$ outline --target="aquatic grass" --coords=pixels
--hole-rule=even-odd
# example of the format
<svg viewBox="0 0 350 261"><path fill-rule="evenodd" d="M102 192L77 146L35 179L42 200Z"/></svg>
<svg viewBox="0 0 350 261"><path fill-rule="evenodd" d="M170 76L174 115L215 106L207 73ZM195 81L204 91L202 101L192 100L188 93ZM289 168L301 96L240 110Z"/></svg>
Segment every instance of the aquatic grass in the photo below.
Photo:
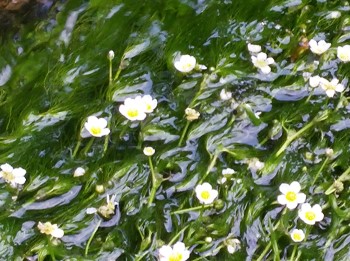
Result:
<svg viewBox="0 0 350 261"><path fill-rule="evenodd" d="M87 251L86 259L155 260L160 246L181 241L191 250L190 260L204 260L289 259L310 260L317 254L337 260L347 259L349 247L345 243L348 236L348 191L340 188L348 184L348 120L347 91L330 99L317 88L311 93L302 73L321 74L329 80L333 75L347 83L347 65L337 62L334 50L328 50L319 61L318 67L313 61L317 58L306 48L299 49L301 38L324 38L334 46L343 45L347 30L347 22L341 3L329 2L288 3L284 1L252 1L246 2L178 1L135 4L131 1L104 3L100 1L81 1L57 2L48 19L23 25L15 42L6 41L0 51L0 75L5 65L11 66L11 78L1 86L0 129L0 159L25 168L29 174L22 190L14 191L0 183L1 228L4 247L0 248L3 258L11 259L38 256L40 260L78 258ZM288 233L299 224L294 213L281 214L282 210L276 203L279 184L298 180L312 204L321 203L326 219L307 232L305 240L297 245L291 242ZM140 124L131 124L119 114L118 108L126 98L149 94L159 100L156 112ZM92 217L85 212L88 207L99 207L107 195L117 194L121 220L103 220L93 237L94 224ZM79 139L81 126L92 113L106 118L111 132L107 139ZM251 64L247 43L259 44L276 62L270 75L261 75ZM62 224L66 236L46 248L41 234L30 224L40 221L43 216L52 222ZM173 59L176 52L195 56L198 62L207 66L209 70L181 76L175 71ZM200 206L194 195L195 186L206 181L219 191L219 199L209 206ZM78 12L67 44L59 39L73 13ZM191 106L201 113L200 118L190 124L184 117L184 110ZM223 184L217 184L222 177L221 170L228 167L237 171ZM247 168L252 157L264 162L264 169L256 171ZM156 154L147 160L142 151L143 146L155 146ZM340 154L330 161L321 151L329 147ZM342 15L339 19L327 20L328 10L338 10ZM234 237L241 247L230 254L227 247ZM223 102L219 96L222 89L232 92L232 99ZM72 176L78 165L88 170L79 179ZM106 56L111 49L114 53L111 82L109 62ZM150 181L158 174L162 181L159 185ZM320 112L327 112L327 118L318 118ZM311 160L305 156L306 151L312 154ZM276 133L269 132L277 126Z"/></svg>

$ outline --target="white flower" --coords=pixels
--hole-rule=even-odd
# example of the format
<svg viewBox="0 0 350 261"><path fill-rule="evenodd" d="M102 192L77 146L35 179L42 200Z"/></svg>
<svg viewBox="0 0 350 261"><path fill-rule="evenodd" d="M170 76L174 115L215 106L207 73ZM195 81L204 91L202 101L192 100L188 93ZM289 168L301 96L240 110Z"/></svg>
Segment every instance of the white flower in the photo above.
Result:
<svg viewBox="0 0 350 261"><path fill-rule="evenodd" d="M190 255L190 251L186 249L186 248L185 244L181 242L177 242L173 247L167 245L163 246L158 250L159 256L159 261L183 261L188 260Z"/></svg>
<svg viewBox="0 0 350 261"><path fill-rule="evenodd" d="M261 47L260 45L256 45L248 43L248 50L253 53L257 53L261 52Z"/></svg>
<svg viewBox="0 0 350 261"><path fill-rule="evenodd" d="M313 76L309 78L309 85L314 88L318 87L320 83L321 77L319 76Z"/></svg>
<svg viewBox="0 0 350 261"><path fill-rule="evenodd" d="M63 237L64 233L64 232L62 229L58 228L57 224L52 224L49 222L44 223L40 222L39 221L38 226L37 226L41 233L53 236L54 237L59 238Z"/></svg>
<svg viewBox="0 0 350 261"><path fill-rule="evenodd" d="M146 147L143 149L143 153L147 156L151 156L154 155L155 151L153 147Z"/></svg>
<svg viewBox="0 0 350 261"><path fill-rule="evenodd" d="M238 250L239 249L240 249L241 242L238 239L234 238L235 239L230 239L226 240L227 247L227 251L231 254L232 254Z"/></svg>
<svg viewBox="0 0 350 261"><path fill-rule="evenodd" d="M323 53L329 49L331 45L330 43L327 43L323 40L317 42L313 39L309 41L309 46L311 51L314 53L319 55Z"/></svg>
<svg viewBox="0 0 350 261"><path fill-rule="evenodd" d="M322 88L326 93L328 97L333 97L336 91L337 92L341 92L345 89L343 85L339 83L339 80L337 79L333 79L330 83L327 79L321 78L320 83L320 84Z"/></svg>
<svg viewBox="0 0 350 261"><path fill-rule="evenodd" d="M114 195L110 198L108 194L106 198L107 204L105 205L103 205L98 208L98 211L103 217L108 218L115 213L115 204L116 206L117 202L115 202L116 195Z"/></svg>
<svg viewBox="0 0 350 261"><path fill-rule="evenodd" d="M6 181L5 182L9 183L12 187L16 187L17 185L21 185L25 183L26 179L24 176L25 176L26 172L27 171L22 168L13 168L10 164L6 163L0 166L1 169L0 174L0 178L4 179Z"/></svg>
<svg viewBox="0 0 350 261"><path fill-rule="evenodd" d="M107 57L109 60L113 60L115 55L113 50L110 50L108 53Z"/></svg>
<svg viewBox="0 0 350 261"><path fill-rule="evenodd" d="M255 67L259 68L264 74L267 74L271 72L271 69L269 65L274 63L274 59L272 58L267 58L267 54L262 52L261 52L256 55L258 56L251 56L251 59Z"/></svg>
<svg viewBox="0 0 350 261"><path fill-rule="evenodd" d="M341 15L342 14L338 11L331 11L326 17L326 19L335 19L340 17Z"/></svg>
<svg viewBox="0 0 350 261"><path fill-rule="evenodd" d="M305 203L301 205L301 208L298 213L299 218L305 222L306 224L313 225L317 222L321 221L324 218L324 214L322 212L322 208L319 206L321 205L315 204L312 208L310 204L306 203Z"/></svg>
<svg viewBox="0 0 350 261"><path fill-rule="evenodd" d="M83 167L78 167L74 172L73 176L76 177L83 176L85 173L85 169L81 168Z"/></svg>
<svg viewBox="0 0 350 261"><path fill-rule="evenodd" d="M84 138L90 135L92 136L97 137L101 137L109 134L110 132L109 128L107 128L107 121L103 118L98 118L94 116L89 116L86 123L84 124L85 130L87 130L89 134L89 135L87 135L84 133L84 129L81 135Z"/></svg>
<svg viewBox="0 0 350 261"><path fill-rule="evenodd" d="M344 46L339 46L337 49L337 56L341 61L345 62L349 62L350 60L350 45L346 45Z"/></svg>
<svg viewBox="0 0 350 261"><path fill-rule="evenodd" d="M198 119L200 115L200 113L195 110L191 108L186 108L185 112L186 116L186 119L190 121L192 121Z"/></svg>
<svg viewBox="0 0 350 261"><path fill-rule="evenodd" d="M197 185L195 189L196 195L199 201L203 204L211 204L215 199L218 195L218 191L211 188L213 187L208 183L207 184L206 182L201 185Z"/></svg>
<svg viewBox="0 0 350 261"><path fill-rule="evenodd" d="M295 209L299 203L304 203L306 199L306 195L303 193L299 193L301 188L299 182L295 181L293 181L290 185L285 183L282 183L279 187L279 189L282 194L277 197L277 201L282 205L286 205L288 209Z"/></svg>
<svg viewBox="0 0 350 261"><path fill-rule="evenodd" d="M174 65L177 70L184 73L187 73L191 71L195 68L196 64L196 60L195 57L188 55L181 55L176 61L175 59Z"/></svg>
<svg viewBox="0 0 350 261"><path fill-rule="evenodd" d="M262 162L257 158L252 158L247 160L248 166L248 168L252 171L258 171L264 168L264 163Z"/></svg>
<svg viewBox="0 0 350 261"><path fill-rule="evenodd" d="M141 121L145 119L146 118L145 107L143 102L141 96L137 96L135 99L127 98L125 99L124 104L120 105L119 109L120 113L126 117L128 119L132 121L138 120Z"/></svg>
<svg viewBox="0 0 350 261"><path fill-rule="evenodd" d="M298 229L293 229L291 233L290 234L291 237L294 242L300 242L304 240L305 236L304 232L302 230Z"/></svg>
<svg viewBox="0 0 350 261"><path fill-rule="evenodd" d="M232 98L232 92L229 92L224 89L222 89L220 93L220 96L221 100L228 100Z"/></svg>
<svg viewBox="0 0 350 261"><path fill-rule="evenodd" d="M157 106L157 100L155 99L151 99L153 98L149 95L146 95L141 98L141 102L143 103L144 111L145 113L149 113L153 112L153 111Z"/></svg>
<svg viewBox="0 0 350 261"><path fill-rule="evenodd" d="M227 169L223 169L222 172L223 175L231 175L237 172L234 171L234 170L230 168L225 168Z"/></svg>

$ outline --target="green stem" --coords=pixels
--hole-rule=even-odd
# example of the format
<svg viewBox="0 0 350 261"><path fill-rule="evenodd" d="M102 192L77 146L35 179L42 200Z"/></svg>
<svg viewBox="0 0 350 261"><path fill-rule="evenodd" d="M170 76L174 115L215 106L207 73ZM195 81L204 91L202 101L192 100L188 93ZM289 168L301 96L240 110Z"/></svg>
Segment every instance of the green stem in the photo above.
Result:
<svg viewBox="0 0 350 261"><path fill-rule="evenodd" d="M79 138L74 150L72 155L72 159L74 159L78 151L81 144L81 137L79 134Z"/></svg>
<svg viewBox="0 0 350 261"><path fill-rule="evenodd" d="M326 110L326 112L322 114L318 117L316 116L312 121L307 124L302 128L294 134L288 137L287 139L278 151L277 150L276 157L277 157L284 152L291 142L292 142L299 137L305 132L312 127L318 122L325 120L328 116Z"/></svg>
<svg viewBox="0 0 350 261"><path fill-rule="evenodd" d="M217 151L215 155L214 153L214 155L206 172L202 178L200 179L199 183L201 184L209 174L215 165L217 160L218 156L219 153Z"/></svg>
<svg viewBox="0 0 350 261"><path fill-rule="evenodd" d="M345 171L343 172L341 176L339 176L337 180L326 190L325 194L328 195L334 192L335 190L334 183L337 182L343 182L349 180L350 180L350 167Z"/></svg>
<svg viewBox="0 0 350 261"><path fill-rule="evenodd" d="M206 86L206 83L209 76L208 74L205 74L202 81L200 85L200 87L194 98L192 100L188 107L190 108L194 107L195 103L200 95L202 94L202 92Z"/></svg>
<svg viewBox="0 0 350 261"><path fill-rule="evenodd" d="M100 219L97 224L88 241L85 249L85 256L87 256L88 255L89 247L93 238L95 235L100 225L102 220Z"/></svg>
<svg viewBox="0 0 350 261"><path fill-rule="evenodd" d="M174 242L175 244L175 242L180 235L190 226L188 225L186 226L182 229L170 240L169 245L172 245Z"/></svg>
<svg viewBox="0 0 350 261"><path fill-rule="evenodd" d="M269 241L268 245L267 245L261 254L258 258L258 259L255 260L257 261L261 261L270 249L271 247L271 241Z"/></svg>
<svg viewBox="0 0 350 261"><path fill-rule="evenodd" d="M104 142L103 155L105 154L108 148L109 139L109 135L106 135L105 138ZM111 125L109 120L108 122L108 126L107 126L110 130L110 125Z"/></svg>
<svg viewBox="0 0 350 261"><path fill-rule="evenodd" d="M290 260L291 261L293 261L295 259L295 255L298 249L298 246L296 245L294 245L292 254Z"/></svg>
<svg viewBox="0 0 350 261"><path fill-rule="evenodd" d="M327 163L329 159L328 156L324 161L321 167L317 173L312 183L312 185L314 185L320 174L324 168Z"/></svg>
<svg viewBox="0 0 350 261"><path fill-rule="evenodd" d="M91 147L95 139L96 138L92 137L89 142L85 148L83 152L84 154L85 156Z"/></svg>
<svg viewBox="0 0 350 261"><path fill-rule="evenodd" d="M112 75L112 61L113 60L109 59L109 85L111 85L113 80Z"/></svg>
<svg viewBox="0 0 350 261"><path fill-rule="evenodd" d="M178 146L181 146L182 143L187 131L190 124L190 121L187 120L187 122L183 131L181 137L179 141Z"/></svg>
<svg viewBox="0 0 350 261"><path fill-rule="evenodd" d="M157 179L156 174L154 170L154 169L151 157L148 157L149 161L150 168L152 177L152 186L150 194L148 203L148 207L150 207L152 204L154 200L156 193L157 190L160 184Z"/></svg>
<svg viewBox="0 0 350 261"><path fill-rule="evenodd" d="M172 212L171 211L171 215L177 214L181 214L186 213L192 211L200 210L209 208L213 206L213 204L209 204L207 205L203 205L195 207L179 210Z"/></svg>

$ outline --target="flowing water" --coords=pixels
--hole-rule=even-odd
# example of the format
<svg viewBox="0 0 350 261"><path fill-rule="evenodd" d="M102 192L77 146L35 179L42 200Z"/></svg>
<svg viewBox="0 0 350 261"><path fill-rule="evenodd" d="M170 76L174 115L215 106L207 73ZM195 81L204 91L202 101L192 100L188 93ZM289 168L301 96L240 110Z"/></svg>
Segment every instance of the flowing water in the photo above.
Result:
<svg viewBox="0 0 350 261"><path fill-rule="evenodd" d="M26 183L15 188L1 179L0 190L0 260L157 260L158 250L162 245L182 241L191 252L190 260L350 260L349 197L348 184L350 107L347 98L349 65L337 59L337 48L350 42L349 1L253 0L221 0L86 1L72 0L38 5L26 13L26 19L15 11L7 13L1 25L0 72L0 163L25 168ZM298 209L288 210L276 201L280 184L298 181L308 203L321 205L325 218L314 225L307 225L298 218ZM158 101L157 108L142 121L131 122L118 111L125 99L148 94ZM81 138L81 130L90 115L106 118L111 132L107 137ZM347 89L330 99L322 89L310 87L308 80L311 75L319 75L327 79L338 78ZM247 43L261 45L264 52L275 61L267 75L253 65ZM214 204L202 208L194 192L195 186L204 182L210 183L220 193ZM208 68L185 74L175 70L174 60L180 53L195 56L198 63ZM85 210L106 205L106 195L115 195L117 204L112 215L87 214ZM60 240L41 233L37 223L49 221L65 231ZM322 55L313 54L304 43L312 39L323 40L333 45ZM305 240L299 243L291 241L290 230L300 227L306 234ZM200 112L199 120L187 121L185 115L187 106ZM112 77L109 81L109 61L106 56L110 50L114 51ZM231 168L236 171L222 184L222 169ZM226 250L234 238L240 241L235 252L231 254ZM155 153L150 159L142 153L145 146L153 146ZM345 172L342 180L335 193L331 184ZM79 166L87 170L83 176L74 177L73 173ZM223 100L219 97L222 90L232 93L232 98ZM154 168L157 186L152 185L151 161ZM153 186L156 191L155 199L150 201ZM256 168L260 161L264 168Z"/></svg>

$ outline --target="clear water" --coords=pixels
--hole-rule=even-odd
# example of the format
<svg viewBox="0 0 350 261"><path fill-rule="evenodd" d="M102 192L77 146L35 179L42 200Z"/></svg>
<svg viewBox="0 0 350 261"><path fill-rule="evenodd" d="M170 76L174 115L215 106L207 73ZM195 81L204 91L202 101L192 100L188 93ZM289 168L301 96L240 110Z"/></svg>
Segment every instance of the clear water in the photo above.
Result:
<svg viewBox="0 0 350 261"><path fill-rule="evenodd" d="M319 88L312 92L305 78L305 72L331 79L336 76L347 87L349 66L336 58L336 47L349 43L349 3L345 1L277 1L256 0L242 1L185 0L157 1L72 1L54 3L46 16L24 22L14 22L10 30L2 30L2 43L0 51L0 163L25 168L27 181L21 189L14 189L5 183L0 184L0 255L2 260L151 260L157 260L157 250L164 243L183 241L191 251L190 260L258 260L315 260L349 260L349 194L346 180L344 190L336 195L324 193L349 166L349 107L347 103L348 90L329 99ZM307 225L297 218L297 210L283 212L283 207L276 202L280 184L299 181L309 203L322 205L325 218L314 226ZM119 114L118 107L126 98L149 93L158 100L158 108L141 123L132 123ZM210 208L178 214L170 214L175 211L201 206L194 194L194 187L205 180L219 191L219 200ZM80 129L91 114L108 119L111 131L109 138L80 139ZM270 74L262 74L252 65L247 43L259 44L276 62ZM174 69L173 59L178 52L195 56L199 62L212 70L183 75ZM153 146L157 153L151 158L156 171L163 179L152 205L147 206L152 186L149 162L141 150L146 146ZM115 194L118 203L115 214L108 220L96 214L87 215L86 208L97 208L106 203L106 196ZM331 50L319 57L299 45L302 39L324 39L332 44ZM54 240L40 233L36 226L39 221L56 223L66 234L61 240ZM179 145L180 137L187 123L183 111L190 105L201 113L200 119L190 123L183 142ZM114 50L113 76L122 68L118 78L109 85L107 52ZM308 232L305 242L294 243L288 234L295 227ZM320 116L320 112L328 114L282 148L289 137ZM241 240L241 248L232 254L228 253L225 245L230 238ZM237 173L223 185L217 183L222 177L221 171L229 166ZM257 158L266 165L260 172L249 169L247 160ZM224 101L219 98L222 89L232 92L234 100ZM72 175L77 167L86 168L86 174L78 179ZM325 148L332 148L336 156L326 161ZM212 237L213 242L207 243L205 237ZM98 192L97 185L102 185L105 189Z"/></svg>

